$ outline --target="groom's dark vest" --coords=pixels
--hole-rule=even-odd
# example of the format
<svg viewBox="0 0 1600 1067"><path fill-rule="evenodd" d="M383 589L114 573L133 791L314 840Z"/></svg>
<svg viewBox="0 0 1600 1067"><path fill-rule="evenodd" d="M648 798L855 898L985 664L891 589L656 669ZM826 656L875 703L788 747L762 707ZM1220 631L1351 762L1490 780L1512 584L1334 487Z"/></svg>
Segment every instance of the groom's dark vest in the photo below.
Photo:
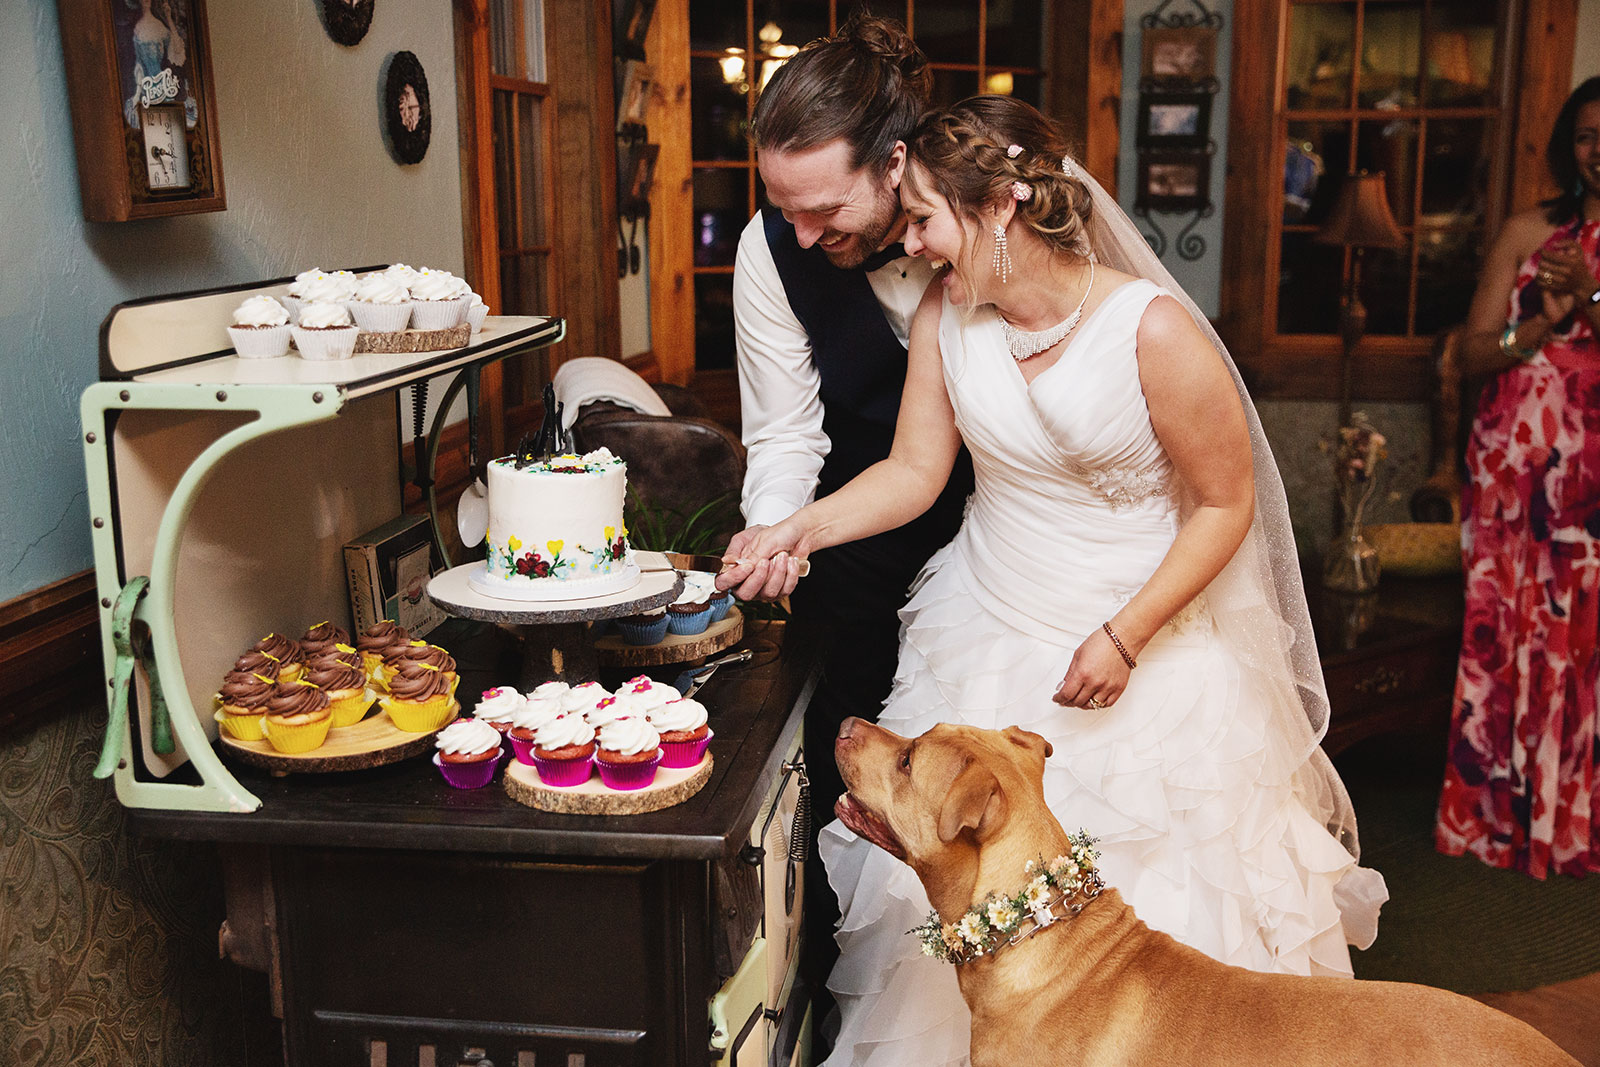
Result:
<svg viewBox="0 0 1600 1067"><path fill-rule="evenodd" d="M889 456L907 370L907 350L896 337L869 282L866 269L837 269L817 245L802 250L792 227L776 209L762 210L765 234L791 309L808 334L814 364L820 374L820 395L824 410L823 429L832 444L820 473L817 497L833 492L874 463ZM963 447L947 485L928 512L904 526L862 541L854 553L866 567L845 566L844 582L858 583L869 575L886 580L885 590L897 590L900 597L928 557L952 538L960 523L965 501L973 486L970 458ZM886 261L881 253L867 264Z"/></svg>

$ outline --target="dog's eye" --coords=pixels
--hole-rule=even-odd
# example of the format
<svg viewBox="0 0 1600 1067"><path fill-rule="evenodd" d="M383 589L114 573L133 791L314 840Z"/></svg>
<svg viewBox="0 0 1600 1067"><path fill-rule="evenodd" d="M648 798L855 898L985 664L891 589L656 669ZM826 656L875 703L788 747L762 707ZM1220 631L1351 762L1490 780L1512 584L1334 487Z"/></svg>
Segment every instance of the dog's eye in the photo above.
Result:
<svg viewBox="0 0 1600 1067"><path fill-rule="evenodd" d="M899 763L899 767L902 772L909 773L911 762L910 751L907 749L901 752Z"/></svg>

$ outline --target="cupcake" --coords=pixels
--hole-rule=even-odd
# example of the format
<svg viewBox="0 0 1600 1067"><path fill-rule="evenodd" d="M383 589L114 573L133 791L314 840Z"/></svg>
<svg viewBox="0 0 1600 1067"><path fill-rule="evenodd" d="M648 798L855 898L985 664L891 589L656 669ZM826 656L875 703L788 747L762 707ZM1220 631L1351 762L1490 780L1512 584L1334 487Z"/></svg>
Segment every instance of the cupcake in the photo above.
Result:
<svg viewBox="0 0 1600 1067"><path fill-rule="evenodd" d="M704 706L692 698L680 698L661 706L649 715L650 724L659 732L662 755L662 766L670 768L686 768L696 766L700 761L713 735L707 724L708 716Z"/></svg>
<svg viewBox="0 0 1600 1067"><path fill-rule="evenodd" d="M266 737L275 749L284 753L295 754L314 750L322 745L332 724L330 702L326 693L308 681L287 682L279 681L268 700L265 728Z"/></svg>
<svg viewBox="0 0 1600 1067"><path fill-rule="evenodd" d="M472 789L484 787L491 781L503 754L501 734L494 727L480 720L470 718L449 724L437 735L434 762L449 785L459 789Z"/></svg>
<svg viewBox="0 0 1600 1067"><path fill-rule="evenodd" d="M599 700L613 695L602 685L594 680L571 686L561 698L561 712L583 714L593 707Z"/></svg>
<svg viewBox="0 0 1600 1067"><path fill-rule="evenodd" d="M305 659L308 661L325 655L335 650L336 646L343 644L347 647L350 637L345 630L326 621L316 624L308 629L298 641Z"/></svg>
<svg viewBox="0 0 1600 1067"><path fill-rule="evenodd" d="M616 619L617 628L626 644L637 646L651 645L660 642L668 633L669 621L665 609L654 610Z"/></svg>
<svg viewBox="0 0 1600 1067"><path fill-rule="evenodd" d="M332 659L347 663L352 666L356 667L366 673L364 662L359 652L349 644L338 642L333 645L332 649L321 653L315 658L324 659Z"/></svg>
<svg viewBox="0 0 1600 1067"><path fill-rule="evenodd" d="M314 280L326 277L326 273L319 268L313 267L299 273L287 288L287 295L279 300L292 316L297 316L300 309L306 302L305 289Z"/></svg>
<svg viewBox="0 0 1600 1067"><path fill-rule="evenodd" d="M525 699L512 718L507 737L518 760L526 764L533 764L532 752L540 728L562 716L558 702L552 699Z"/></svg>
<svg viewBox="0 0 1600 1067"><path fill-rule="evenodd" d="M553 680L544 682L525 694L526 698L530 700L540 700L553 699L559 702L571 688L569 684L562 681Z"/></svg>
<svg viewBox="0 0 1600 1067"><path fill-rule="evenodd" d="M367 687L368 680L362 668L328 655L308 661L303 679L323 690L327 694L334 727L343 727L353 725L361 720L371 708L376 698L376 692Z"/></svg>
<svg viewBox="0 0 1600 1067"><path fill-rule="evenodd" d="M627 717L643 717L643 712L635 708L626 696L613 696L604 696L583 713L584 717L597 732L616 719Z"/></svg>
<svg viewBox="0 0 1600 1067"><path fill-rule="evenodd" d="M406 645L410 640L409 633L392 620L383 619L365 630L357 639L356 646L361 656L363 665L370 677L377 681L383 681L381 670L386 652L391 645Z"/></svg>
<svg viewBox="0 0 1600 1067"><path fill-rule="evenodd" d="M679 699L682 695L675 686L658 682L645 675L639 675L627 681L618 691L618 695L627 694L633 706L639 713L647 715L656 708L670 701Z"/></svg>
<svg viewBox="0 0 1600 1067"><path fill-rule="evenodd" d="M453 717L452 678L432 663L407 663L389 679L389 693L379 701L397 728L412 733L426 733L438 729Z"/></svg>
<svg viewBox="0 0 1600 1067"><path fill-rule="evenodd" d="M608 723L599 734L595 760L603 783L614 790L633 790L646 787L653 781L662 757L659 734L649 721L641 717L623 717Z"/></svg>
<svg viewBox="0 0 1600 1067"><path fill-rule="evenodd" d="M291 331L289 312L276 300L264 294L246 299L234 312L232 322L227 331L236 353L241 358L273 358L287 355Z"/></svg>
<svg viewBox="0 0 1600 1067"><path fill-rule="evenodd" d="M538 728L535 732L531 757L541 781L550 786L579 786L590 778L596 746L594 730L580 715L560 715Z"/></svg>
<svg viewBox="0 0 1600 1067"><path fill-rule="evenodd" d="M326 302L309 302L301 309L297 324L292 331L296 346L304 359L312 361L335 361L349 358L353 353L359 331L355 325L348 310L341 304Z"/></svg>
<svg viewBox="0 0 1600 1067"><path fill-rule="evenodd" d="M473 334L480 333L489 311L481 296L474 292L469 296L466 314L466 320L470 326Z"/></svg>
<svg viewBox="0 0 1600 1067"><path fill-rule="evenodd" d="M252 648L241 655L235 662L231 671L249 674L262 674L275 684L283 664L277 656Z"/></svg>
<svg viewBox="0 0 1600 1067"><path fill-rule="evenodd" d="M487 723L504 736L511 729L513 715L522 708L525 702L524 697L512 686L502 686L482 691L479 701L472 713L477 719Z"/></svg>
<svg viewBox="0 0 1600 1067"><path fill-rule="evenodd" d="M711 609L709 601L710 591L703 585L686 581L684 588L677 600L667 606L668 629L671 633L685 636L703 633L710 623Z"/></svg>
<svg viewBox="0 0 1600 1067"><path fill-rule="evenodd" d="M384 667L385 681L391 680L394 674L411 664L425 664L435 667L448 677L452 696L459 679L456 660L442 647L419 640L413 640L402 646L393 646L385 652Z"/></svg>
<svg viewBox="0 0 1600 1067"><path fill-rule="evenodd" d="M720 590L712 588L708 602L711 608L710 623L719 622L726 617L733 604L733 598L727 590Z"/></svg>
<svg viewBox="0 0 1600 1067"><path fill-rule="evenodd" d="M260 741L264 735L263 716L276 683L272 677L265 674L234 670L226 675L217 696L219 706L215 716L217 723L232 736L243 741Z"/></svg>
<svg viewBox="0 0 1600 1067"><path fill-rule="evenodd" d="M370 332L397 332L405 329L411 317L411 298L407 284L398 278L376 272L361 279L348 306L358 328Z"/></svg>
<svg viewBox="0 0 1600 1067"><path fill-rule="evenodd" d="M410 281L409 290L412 301L412 320L414 328L421 330L437 330L451 328L464 321L470 288L464 281L447 272L423 268Z"/></svg>
<svg viewBox="0 0 1600 1067"><path fill-rule="evenodd" d="M261 652L278 660L280 664L276 680L280 682L292 682L298 679L303 672L304 655L297 642L281 634L270 633L254 645L250 651Z"/></svg>

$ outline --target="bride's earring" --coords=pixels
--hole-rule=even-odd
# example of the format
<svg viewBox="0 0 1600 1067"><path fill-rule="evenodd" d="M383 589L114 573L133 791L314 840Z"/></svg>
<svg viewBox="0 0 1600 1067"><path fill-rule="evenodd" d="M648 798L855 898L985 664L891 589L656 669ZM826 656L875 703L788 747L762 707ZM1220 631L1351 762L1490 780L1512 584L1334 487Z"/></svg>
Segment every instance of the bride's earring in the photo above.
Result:
<svg viewBox="0 0 1600 1067"><path fill-rule="evenodd" d="M993 229L994 247L992 261L994 272L1002 284L1007 283L1013 271L1013 263L1009 254L1007 233L1004 227L997 223Z"/></svg>

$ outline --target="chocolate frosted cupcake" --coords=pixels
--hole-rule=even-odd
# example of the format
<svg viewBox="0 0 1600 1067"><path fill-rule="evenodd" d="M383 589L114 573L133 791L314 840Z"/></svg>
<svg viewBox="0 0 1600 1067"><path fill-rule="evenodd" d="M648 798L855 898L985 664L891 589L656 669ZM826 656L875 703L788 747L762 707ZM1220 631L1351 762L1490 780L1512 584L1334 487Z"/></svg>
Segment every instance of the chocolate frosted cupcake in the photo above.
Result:
<svg viewBox="0 0 1600 1067"><path fill-rule="evenodd" d="M402 665L389 680L389 696L381 698L380 702L398 729L412 733L426 733L438 729L454 716L454 706L452 702L453 676L430 663L409 662Z"/></svg>
<svg viewBox="0 0 1600 1067"><path fill-rule="evenodd" d="M299 641L304 658L308 661L334 650L336 645L343 644L348 645L351 637L344 629L325 621L314 625L303 634Z"/></svg>
<svg viewBox="0 0 1600 1067"><path fill-rule="evenodd" d="M276 684L274 677L263 673L234 670L226 674L218 695L219 708L215 720L232 736L243 741L260 741L264 736L262 718L267 710L268 701ZM261 655L255 652L246 655Z"/></svg>
<svg viewBox="0 0 1600 1067"><path fill-rule="evenodd" d="M322 745L332 724L329 698L325 692L308 681L301 680L294 682L278 682L268 700L265 730L267 738L277 751L292 754L310 751Z"/></svg>
<svg viewBox="0 0 1600 1067"><path fill-rule="evenodd" d="M242 654L235 662L232 671L248 674L261 674L275 682L279 675L283 662L276 656L253 648Z"/></svg>
<svg viewBox="0 0 1600 1067"><path fill-rule="evenodd" d="M364 631L357 639L356 646L361 655L364 668L374 680L382 681L381 669L387 650L392 646L405 646L410 640L409 633L392 620L381 620Z"/></svg>
<svg viewBox="0 0 1600 1067"><path fill-rule="evenodd" d="M334 727L348 726L360 721L371 707L377 695L368 688L365 672L359 667L331 655L324 655L310 661L306 666L305 680L323 690L329 698Z"/></svg>
<svg viewBox="0 0 1600 1067"><path fill-rule="evenodd" d="M304 655L297 642L287 636L276 633L270 633L252 647L252 651L262 652L277 659L281 663L276 678L281 682L293 682L301 676L304 659Z"/></svg>

